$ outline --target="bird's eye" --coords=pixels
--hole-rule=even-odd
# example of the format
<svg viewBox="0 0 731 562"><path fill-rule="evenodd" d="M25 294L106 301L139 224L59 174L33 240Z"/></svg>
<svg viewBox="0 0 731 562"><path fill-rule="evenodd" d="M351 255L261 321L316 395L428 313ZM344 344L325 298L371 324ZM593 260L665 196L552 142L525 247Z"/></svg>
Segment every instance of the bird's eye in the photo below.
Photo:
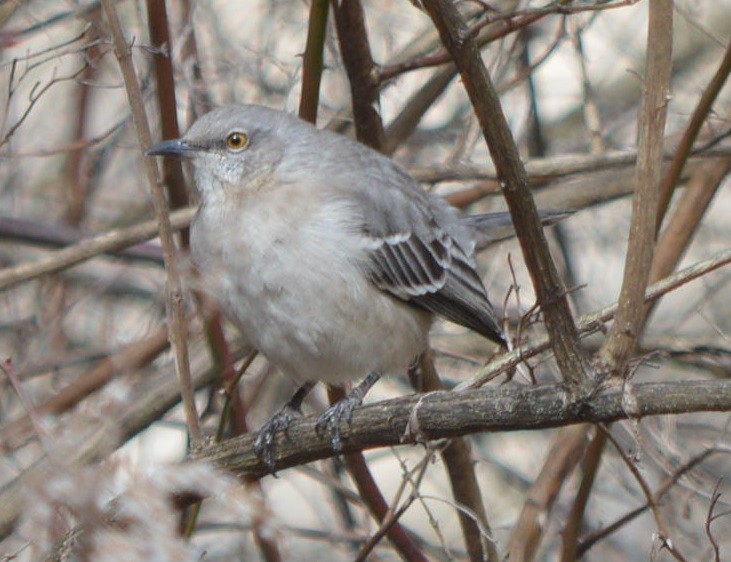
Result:
<svg viewBox="0 0 731 562"><path fill-rule="evenodd" d="M229 150L235 151L239 151L243 149L248 145L249 140L247 134L239 131L234 131L229 134L226 138L226 145Z"/></svg>

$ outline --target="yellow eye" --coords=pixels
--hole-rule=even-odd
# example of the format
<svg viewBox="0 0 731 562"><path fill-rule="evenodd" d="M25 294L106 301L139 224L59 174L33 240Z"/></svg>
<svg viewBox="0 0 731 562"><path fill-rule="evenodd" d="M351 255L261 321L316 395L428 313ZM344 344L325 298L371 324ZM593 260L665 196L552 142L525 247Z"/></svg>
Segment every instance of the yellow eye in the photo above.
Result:
<svg viewBox="0 0 731 562"><path fill-rule="evenodd" d="M240 151L248 145L248 135L242 132L234 131L229 134L226 138L226 145L229 150L236 151Z"/></svg>

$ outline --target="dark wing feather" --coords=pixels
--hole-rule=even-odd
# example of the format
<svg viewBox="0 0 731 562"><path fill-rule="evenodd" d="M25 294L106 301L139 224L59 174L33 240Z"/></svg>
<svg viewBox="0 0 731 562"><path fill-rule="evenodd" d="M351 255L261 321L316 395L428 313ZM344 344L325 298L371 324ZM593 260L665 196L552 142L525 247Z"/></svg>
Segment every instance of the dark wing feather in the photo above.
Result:
<svg viewBox="0 0 731 562"><path fill-rule="evenodd" d="M414 305L440 315L452 321L469 328L498 343L505 342L484 288L472 265L470 258L446 232L437 228L429 232L435 236L427 240L413 233L400 233L378 238L373 237L370 270L371 279L378 288Z"/></svg>

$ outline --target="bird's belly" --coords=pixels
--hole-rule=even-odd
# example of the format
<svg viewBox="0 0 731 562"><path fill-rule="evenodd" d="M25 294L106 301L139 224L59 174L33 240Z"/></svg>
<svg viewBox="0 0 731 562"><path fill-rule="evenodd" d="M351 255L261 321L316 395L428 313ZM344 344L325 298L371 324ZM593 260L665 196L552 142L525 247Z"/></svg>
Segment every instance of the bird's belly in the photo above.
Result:
<svg viewBox="0 0 731 562"><path fill-rule="evenodd" d="M321 229L276 227L260 224L263 217L259 216L230 243L212 253L213 241L203 242L201 228L193 230L193 256L205 276L204 282L229 318L238 326L246 339L286 374L300 381L320 381L334 383L361 378L374 371L384 374L404 371L415 356L425 348L432 316L381 292L366 279L352 256L363 249L348 246L347 237L321 236Z"/></svg>

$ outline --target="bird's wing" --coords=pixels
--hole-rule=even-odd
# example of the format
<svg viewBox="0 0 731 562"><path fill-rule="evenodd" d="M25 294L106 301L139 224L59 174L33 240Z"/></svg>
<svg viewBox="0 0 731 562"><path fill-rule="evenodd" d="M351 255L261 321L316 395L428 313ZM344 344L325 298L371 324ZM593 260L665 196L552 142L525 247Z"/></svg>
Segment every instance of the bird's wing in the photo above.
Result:
<svg viewBox="0 0 731 562"><path fill-rule="evenodd" d="M351 144L334 135L319 135L330 144L323 157L333 159L333 168L348 170L344 174L318 177L318 182L328 186L331 197L340 198L354 209L360 220L359 228L368 241L368 254L362 266L373 284L381 290L415 306L430 311L469 328L498 343L505 343L497 319L472 261L474 242L470 226L461 222L455 211L442 199L425 191L407 172L390 160L359 144Z"/></svg>
<svg viewBox="0 0 731 562"><path fill-rule="evenodd" d="M405 228L402 223L399 230L377 232L367 226L364 230L370 241L370 261L367 267L371 280L378 288L414 305L440 315L452 321L469 328L498 343L504 343L504 339L482 283L475 270L471 255L446 228L440 227L435 216L430 216L425 208L416 218L417 224L410 223L417 228ZM418 224L420 218L430 223L427 228Z"/></svg>

